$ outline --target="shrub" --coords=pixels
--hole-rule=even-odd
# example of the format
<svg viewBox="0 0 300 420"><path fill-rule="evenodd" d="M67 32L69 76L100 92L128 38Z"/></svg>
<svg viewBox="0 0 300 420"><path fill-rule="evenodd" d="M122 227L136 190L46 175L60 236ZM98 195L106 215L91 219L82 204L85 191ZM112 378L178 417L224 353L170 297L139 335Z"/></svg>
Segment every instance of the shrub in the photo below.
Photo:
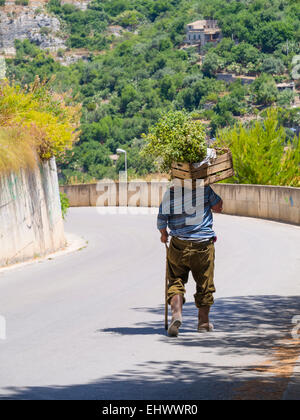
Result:
<svg viewBox="0 0 300 420"><path fill-rule="evenodd" d="M61 204L62 216L64 220L65 218L70 205L66 194L62 193L60 193L60 198Z"/></svg>
<svg viewBox="0 0 300 420"><path fill-rule="evenodd" d="M246 128L241 125L237 125L232 129L226 129L218 132L216 145L222 147L229 147L232 153L236 175L233 180L238 183L245 184L275 185L300 187L299 163L300 161L300 142L297 137L291 143L287 138L286 130L278 123L278 114L276 110L268 110L265 121L257 121L251 128Z"/></svg>
<svg viewBox="0 0 300 420"><path fill-rule="evenodd" d="M256 104L261 105L270 105L274 103L277 99L278 95L278 90L275 82L272 76L266 74L262 74L259 78L256 79L252 85L252 89L254 97Z"/></svg>
<svg viewBox="0 0 300 420"><path fill-rule="evenodd" d="M79 134L80 106L66 105L66 96L53 95L47 88L45 84L36 79L34 83L26 88L6 82L0 83L0 129L1 133L0 140L0 170L4 170L5 168L16 169L26 166L32 166L32 162L37 160L37 158L46 159L62 154L66 149L70 149L77 138Z"/></svg>
<svg viewBox="0 0 300 420"><path fill-rule="evenodd" d="M145 157L153 156L157 161L162 171L169 171L173 162L187 162L191 163L201 161L206 156L207 150L205 130L203 125L199 122L192 119L191 115L181 111L171 111L161 118L157 124L149 130L149 134L144 136L146 144L142 151L142 155Z"/></svg>
<svg viewBox="0 0 300 420"><path fill-rule="evenodd" d="M15 3L16 5L27 6L29 5L29 0L15 0Z"/></svg>

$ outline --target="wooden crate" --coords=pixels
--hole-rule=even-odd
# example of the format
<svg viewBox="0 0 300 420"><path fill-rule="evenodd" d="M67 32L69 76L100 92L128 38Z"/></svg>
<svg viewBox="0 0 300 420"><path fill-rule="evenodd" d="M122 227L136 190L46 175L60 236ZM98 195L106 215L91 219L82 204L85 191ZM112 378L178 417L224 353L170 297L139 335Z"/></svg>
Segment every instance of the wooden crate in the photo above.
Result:
<svg viewBox="0 0 300 420"><path fill-rule="evenodd" d="M185 163L173 163L171 173L173 178L177 178L182 180L186 179L190 179L194 180L199 179L204 179L205 185L212 184L231 177L234 175L233 163L232 159L232 155L229 149L223 149L224 153L220 155L209 165L207 164L198 168L194 168L193 164Z"/></svg>

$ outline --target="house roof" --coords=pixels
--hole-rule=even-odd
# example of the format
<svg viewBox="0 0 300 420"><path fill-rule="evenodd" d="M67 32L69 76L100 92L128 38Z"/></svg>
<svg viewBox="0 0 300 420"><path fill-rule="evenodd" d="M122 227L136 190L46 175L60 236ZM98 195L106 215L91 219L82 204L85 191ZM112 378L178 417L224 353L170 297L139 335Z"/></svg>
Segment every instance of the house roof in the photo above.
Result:
<svg viewBox="0 0 300 420"><path fill-rule="evenodd" d="M293 82L284 82L286 83L281 83L277 84L277 87L280 88L290 88L295 87L295 83Z"/></svg>
<svg viewBox="0 0 300 420"><path fill-rule="evenodd" d="M221 31L221 29L220 28L217 28L213 29L209 29L205 30L205 33L208 34L213 34L220 33Z"/></svg>
<svg viewBox="0 0 300 420"><path fill-rule="evenodd" d="M116 161L119 159L119 155L115 154L109 156L111 160Z"/></svg>
<svg viewBox="0 0 300 420"><path fill-rule="evenodd" d="M215 29L210 26L212 25L217 26L217 21L215 20L197 20L199 21L192 22L188 24L188 26L192 26L194 30L213 29Z"/></svg>
<svg viewBox="0 0 300 420"><path fill-rule="evenodd" d="M193 26L194 29L204 29L205 24L206 26L206 21L204 20L199 20L188 24L188 26Z"/></svg>
<svg viewBox="0 0 300 420"><path fill-rule="evenodd" d="M121 26L117 25L110 25L108 28L109 30L114 31L121 31L125 29Z"/></svg>

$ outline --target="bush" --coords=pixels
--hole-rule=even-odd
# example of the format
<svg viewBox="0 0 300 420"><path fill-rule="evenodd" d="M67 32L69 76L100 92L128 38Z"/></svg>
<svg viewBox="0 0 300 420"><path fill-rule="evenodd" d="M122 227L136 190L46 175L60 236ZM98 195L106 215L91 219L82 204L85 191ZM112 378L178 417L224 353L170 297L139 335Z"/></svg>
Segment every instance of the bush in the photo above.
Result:
<svg viewBox="0 0 300 420"><path fill-rule="evenodd" d="M65 219L70 205L66 194L62 193L60 193L60 197L61 205L62 215L63 219Z"/></svg>
<svg viewBox="0 0 300 420"><path fill-rule="evenodd" d="M171 111L160 119L156 125L150 129L149 134L143 136L146 140L146 145L142 151L142 156L147 157L152 156L158 160L161 170L168 171L171 169L172 162L188 162L190 163L202 161L207 154L207 150L205 130L203 125L197 121L194 121L190 115L181 111Z"/></svg>
<svg viewBox="0 0 300 420"><path fill-rule="evenodd" d="M247 129L241 125L236 126L232 129L226 129L218 132L216 145L222 147L229 147L232 153L236 175L233 180L242 184L277 185L300 187L299 163L300 161L300 141L296 137L292 143L287 138L286 130L278 123L278 114L276 110L268 110L265 121L258 121L251 127Z"/></svg>
<svg viewBox="0 0 300 420"><path fill-rule="evenodd" d="M262 74L259 78L256 79L252 86L252 89L254 96L255 103L259 105L270 105L274 103L277 99L278 95L278 90L275 82L272 76L266 74Z"/></svg>
<svg viewBox="0 0 300 420"><path fill-rule="evenodd" d="M38 156L42 159L48 159L54 156L58 156L67 149L71 148L78 136L78 131L80 116L80 106L67 106L65 102L65 97L51 94L48 90L46 86L37 79L34 83L26 88L6 82L0 83L0 129L1 133L0 140L0 170L15 170L22 167L31 166Z"/></svg>
<svg viewBox="0 0 300 420"><path fill-rule="evenodd" d="M294 103L295 97L295 95L293 91L289 89L285 89L285 90L279 93L278 95L277 104L280 106L290 106L293 101Z"/></svg>

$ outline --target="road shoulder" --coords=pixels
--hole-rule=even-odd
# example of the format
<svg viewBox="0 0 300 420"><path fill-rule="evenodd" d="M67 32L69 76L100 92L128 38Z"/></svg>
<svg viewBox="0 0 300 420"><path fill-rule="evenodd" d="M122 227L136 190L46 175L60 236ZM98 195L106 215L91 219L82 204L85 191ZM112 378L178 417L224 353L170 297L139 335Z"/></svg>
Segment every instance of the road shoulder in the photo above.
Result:
<svg viewBox="0 0 300 420"><path fill-rule="evenodd" d="M293 375L284 394L283 399L284 400L300 400L300 358L299 358L295 367Z"/></svg>
<svg viewBox="0 0 300 420"><path fill-rule="evenodd" d="M80 250L87 247L88 242L83 238L79 236L69 233L65 233L66 241L66 246L59 250L54 253L48 254L44 256L36 258L26 261L7 266L8 267L0 267L0 274L19 268L21 268L44 261L48 260L52 260L57 258Z"/></svg>

